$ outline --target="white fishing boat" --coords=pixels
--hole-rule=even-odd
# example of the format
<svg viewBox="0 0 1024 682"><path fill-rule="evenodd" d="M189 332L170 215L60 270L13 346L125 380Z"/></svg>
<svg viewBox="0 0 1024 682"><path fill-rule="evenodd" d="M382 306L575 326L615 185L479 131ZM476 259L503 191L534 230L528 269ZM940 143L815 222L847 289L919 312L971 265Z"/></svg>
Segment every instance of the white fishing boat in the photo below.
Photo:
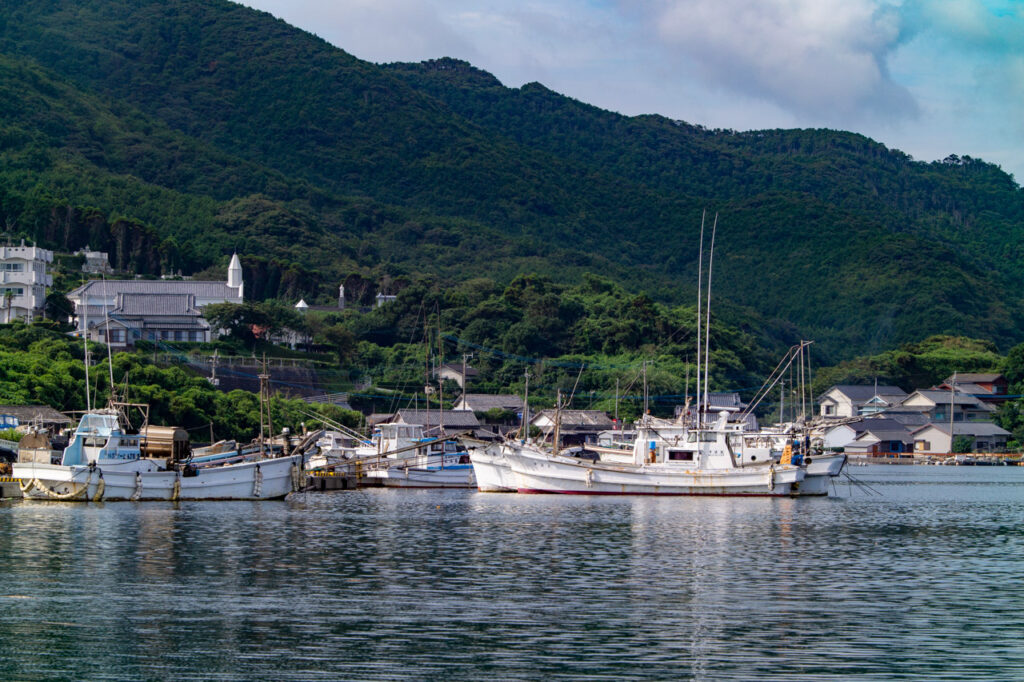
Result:
<svg viewBox="0 0 1024 682"><path fill-rule="evenodd" d="M167 457L143 457L144 434L130 434L121 426L122 411L110 408L87 412L82 418L59 463L21 462L13 465L12 477L20 480L20 488L26 500L70 501L159 500L250 500L281 498L299 487L303 459L298 455L229 463L209 462L202 466L181 463L173 454Z"/></svg>
<svg viewBox="0 0 1024 682"><path fill-rule="evenodd" d="M362 477L369 483L373 482L386 487L413 488L476 488L476 480L469 453L453 440L424 437L422 424L381 424L373 437L372 445L358 449L358 461Z"/></svg>
<svg viewBox="0 0 1024 682"><path fill-rule="evenodd" d="M513 446L506 443L477 443L470 444L467 448L467 452L473 467L477 488L481 492L516 492L518 488L515 476L512 472L510 462L506 456L506 451Z"/></svg>
<svg viewBox="0 0 1024 682"><path fill-rule="evenodd" d="M316 440L315 449L307 458L305 466L306 470L330 469L347 463L360 456L361 448L371 444L362 439L354 437L353 432L343 432L336 430L327 430Z"/></svg>
<svg viewBox="0 0 1024 682"><path fill-rule="evenodd" d="M662 424L652 428L650 422L640 424L632 462L628 463L595 461L548 452L532 445L512 444L505 454L520 493L753 496L788 496L804 477L806 471L799 466L774 464L767 452L737 451L735 433L726 427L724 413L715 427L689 431L682 427L679 439L662 434L650 437Z"/></svg>

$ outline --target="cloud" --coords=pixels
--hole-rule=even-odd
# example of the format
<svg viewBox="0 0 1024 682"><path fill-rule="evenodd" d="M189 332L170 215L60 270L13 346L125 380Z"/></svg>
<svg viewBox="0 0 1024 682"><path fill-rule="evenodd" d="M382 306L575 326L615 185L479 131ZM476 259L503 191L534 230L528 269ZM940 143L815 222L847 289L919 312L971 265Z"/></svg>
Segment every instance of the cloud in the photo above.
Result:
<svg viewBox="0 0 1024 682"><path fill-rule="evenodd" d="M803 118L835 125L896 116L915 116L918 108L908 89L892 80L886 61L901 42L900 16L894 6L871 0L662 0L649 18L652 33L672 53L686 59L709 86L757 96Z"/></svg>

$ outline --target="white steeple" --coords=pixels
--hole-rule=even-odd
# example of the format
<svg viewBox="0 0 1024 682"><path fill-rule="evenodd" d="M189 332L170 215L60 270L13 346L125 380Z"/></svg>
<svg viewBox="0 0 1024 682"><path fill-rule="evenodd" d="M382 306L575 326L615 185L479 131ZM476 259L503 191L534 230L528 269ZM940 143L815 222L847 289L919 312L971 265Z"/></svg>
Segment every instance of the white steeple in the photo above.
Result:
<svg viewBox="0 0 1024 682"><path fill-rule="evenodd" d="M242 274L242 268L237 253L233 253L228 270L228 274L227 287L238 288L238 298L242 300L244 285Z"/></svg>

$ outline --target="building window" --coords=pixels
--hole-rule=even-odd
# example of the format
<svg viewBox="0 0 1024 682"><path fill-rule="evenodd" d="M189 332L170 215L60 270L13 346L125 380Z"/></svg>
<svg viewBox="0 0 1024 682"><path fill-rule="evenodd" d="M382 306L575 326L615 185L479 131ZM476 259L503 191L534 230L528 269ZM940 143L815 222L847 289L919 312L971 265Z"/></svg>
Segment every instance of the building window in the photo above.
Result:
<svg viewBox="0 0 1024 682"><path fill-rule="evenodd" d="M24 272L24 263L4 263L0 265L0 271L7 272Z"/></svg>
<svg viewBox="0 0 1024 682"><path fill-rule="evenodd" d="M108 331L108 343L123 343L125 339L124 330L120 329L112 329Z"/></svg>
<svg viewBox="0 0 1024 682"><path fill-rule="evenodd" d="M0 296L5 296L9 293L13 296L22 296L24 293L24 288L20 287L0 287Z"/></svg>

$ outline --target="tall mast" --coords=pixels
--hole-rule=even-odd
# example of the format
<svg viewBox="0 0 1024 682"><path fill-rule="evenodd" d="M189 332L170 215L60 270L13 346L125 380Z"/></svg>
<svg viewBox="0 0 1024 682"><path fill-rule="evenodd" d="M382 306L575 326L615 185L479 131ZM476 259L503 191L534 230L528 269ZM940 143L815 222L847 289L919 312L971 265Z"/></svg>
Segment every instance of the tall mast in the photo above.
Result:
<svg viewBox="0 0 1024 682"><path fill-rule="evenodd" d="M558 388L556 400L555 420L553 438L553 455L559 455L560 445L561 395L561 390Z"/></svg>
<svg viewBox="0 0 1024 682"><path fill-rule="evenodd" d="M704 368L704 409L706 412L708 405L708 385L709 381L708 376L710 360L709 351L710 323L710 316L711 288L714 245L718 214L716 213L714 221L710 248L707 291L707 302L706 313L707 319L705 333Z"/></svg>
<svg viewBox="0 0 1024 682"><path fill-rule="evenodd" d="M700 401L701 391L701 354L702 350L701 341L702 279L703 251L703 243L704 227L706 215L706 208L702 214L699 248L698 275L697 308L697 333L696 338L697 344L696 369L697 427L701 425Z"/></svg>
<svg viewBox="0 0 1024 682"><path fill-rule="evenodd" d="M522 438L524 442L529 439L529 407L528 400L529 382L530 374L528 368L524 372L525 381L524 396L524 406L522 415Z"/></svg>
<svg viewBox="0 0 1024 682"><path fill-rule="evenodd" d="M90 385L89 372L89 358L88 335L89 331L88 324L88 287L83 291L84 309L84 330L83 334L84 352L85 382L85 389L87 406L87 410L91 411Z"/></svg>
<svg viewBox="0 0 1024 682"><path fill-rule="evenodd" d="M109 399L112 403L116 398L116 393L113 376L112 364L111 341L111 332L109 322L107 303L107 290L105 276L103 278L104 320L104 324L106 332L106 342L108 358L108 364L110 387L110 394Z"/></svg>

